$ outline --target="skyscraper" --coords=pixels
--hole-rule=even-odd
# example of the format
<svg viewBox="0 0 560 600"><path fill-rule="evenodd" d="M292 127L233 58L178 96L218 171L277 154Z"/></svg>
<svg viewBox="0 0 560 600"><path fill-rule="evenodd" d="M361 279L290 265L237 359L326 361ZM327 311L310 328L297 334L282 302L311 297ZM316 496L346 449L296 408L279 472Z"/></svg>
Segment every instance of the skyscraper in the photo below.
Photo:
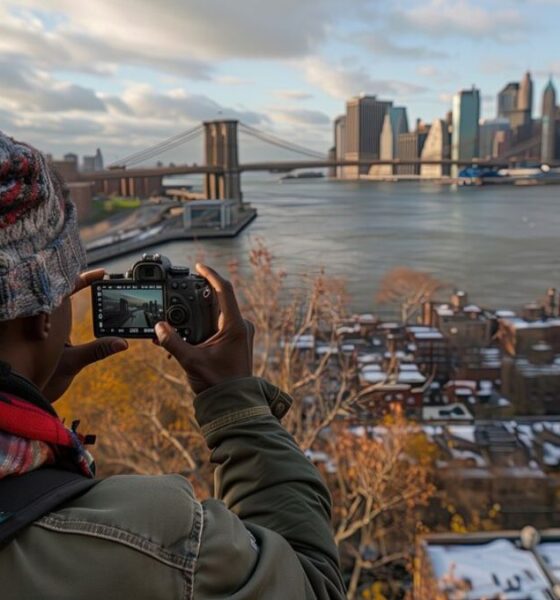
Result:
<svg viewBox="0 0 560 600"><path fill-rule="evenodd" d="M421 155L422 160L431 161L437 161L450 158L450 141L449 126L446 120L436 119L432 124L428 135L423 147ZM424 177L431 177L436 178L444 176L448 176L450 172L449 165L432 165L422 164L420 174Z"/></svg>
<svg viewBox="0 0 560 600"><path fill-rule="evenodd" d="M510 114L517 109L518 105L519 90L520 86L518 82L510 82L498 93L497 100L497 117L510 119Z"/></svg>
<svg viewBox="0 0 560 600"><path fill-rule="evenodd" d="M543 93L542 106L542 132L541 161L546 162L553 161L556 157L556 117L557 113L556 102L556 91L551 79L550 79Z"/></svg>
<svg viewBox="0 0 560 600"><path fill-rule="evenodd" d="M406 107L390 107L387 112L384 118L380 139L380 159L385 160L392 160L397 157L398 136L403 133L408 133L408 121ZM394 171L393 165L375 165L370 171L370 175L392 175Z"/></svg>
<svg viewBox="0 0 560 600"><path fill-rule="evenodd" d="M471 90L464 90L457 93L453 99L453 117L451 159L458 161L467 161L478 156L479 150L479 127L480 105L480 91L473 86ZM454 165L452 171L452 175L456 176L460 168Z"/></svg>
<svg viewBox="0 0 560 600"><path fill-rule="evenodd" d="M398 144L397 148L398 158L401 160L411 159L416 160L420 158L424 144L428 135L428 127L421 129L417 128L415 132L401 133L398 137ZM403 164L397 166L396 171L398 175L420 175L420 165L416 164Z"/></svg>
<svg viewBox="0 0 560 600"><path fill-rule="evenodd" d="M346 115L341 115L334 120L334 134L335 156L337 160L343 160L346 153ZM336 167L336 177L341 179L344 175L345 167Z"/></svg>
<svg viewBox="0 0 560 600"><path fill-rule="evenodd" d="M525 111L528 113L528 118L531 119L532 118L533 96L533 85L530 73L528 70L520 84L519 88L518 101L517 106L518 110Z"/></svg>
<svg viewBox="0 0 560 600"><path fill-rule="evenodd" d="M346 122L346 160L374 160L380 158L380 137L385 115L393 102L379 100L374 96L368 96L364 95L350 99L347 103ZM368 172L367 165L347 168L346 176L355 177Z"/></svg>
<svg viewBox="0 0 560 600"><path fill-rule="evenodd" d="M484 119L479 122L479 158L490 158L494 157L494 138L499 131L506 131L510 130L510 124L508 119L504 118L498 118L494 119Z"/></svg>

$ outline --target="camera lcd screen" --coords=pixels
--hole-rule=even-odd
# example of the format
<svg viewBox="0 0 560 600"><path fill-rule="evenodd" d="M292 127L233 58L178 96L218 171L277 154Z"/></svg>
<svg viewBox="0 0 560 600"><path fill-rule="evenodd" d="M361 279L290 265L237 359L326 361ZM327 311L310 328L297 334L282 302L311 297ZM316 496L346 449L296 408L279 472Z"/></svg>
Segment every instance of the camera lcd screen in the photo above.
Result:
<svg viewBox="0 0 560 600"><path fill-rule="evenodd" d="M94 328L96 336L103 336L112 335L124 337L153 337L155 324L159 321L165 320L163 293L163 285L157 283L149 284L133 282L118 282L102 281L92 287L93 298Z"/></svg>

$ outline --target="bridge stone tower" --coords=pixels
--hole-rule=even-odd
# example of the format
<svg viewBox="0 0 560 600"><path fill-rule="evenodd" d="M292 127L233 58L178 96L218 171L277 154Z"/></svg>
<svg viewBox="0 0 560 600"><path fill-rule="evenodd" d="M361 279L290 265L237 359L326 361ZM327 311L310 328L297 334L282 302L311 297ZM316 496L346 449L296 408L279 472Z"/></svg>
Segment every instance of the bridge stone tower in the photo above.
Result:
<svg viewBox="0 0 560 600"><path fill-rule="evenodd" d="M234 200L241 204L242 198L238 152L238 120L223 120L219 121L203 122L205 137L205 157L207 166L219 168L218 172L213 172L205 174L205 194L208 199Z"/></svg>

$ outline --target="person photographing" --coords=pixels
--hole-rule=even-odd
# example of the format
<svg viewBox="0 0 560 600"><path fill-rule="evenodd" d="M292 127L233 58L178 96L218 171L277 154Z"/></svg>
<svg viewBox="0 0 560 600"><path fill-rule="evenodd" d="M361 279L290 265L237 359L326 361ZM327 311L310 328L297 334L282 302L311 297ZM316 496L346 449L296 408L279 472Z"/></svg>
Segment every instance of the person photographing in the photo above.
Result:
<svg viewBox="0 0 560 600"><path fill-rule="evenodd" d="M103 281L104 270L85 271L85 254L79 238L76 211L61 180L37 150L0 133L0 577L3 600L79 598L141 599L344 599L337 552L330 526L331 500L323 480L279 422L291 403L290 398L265 380L252 376L253 327L243 319L232 285L209 266L197 265L197 273L211 289L219 314L215 333L200 343L189 343L164 319L152 326L159 345L180 364L195 395L195 415L210 449L215 471L215 498L199 501L186 478L175 474L160 476L119 475L96 481L94 461L82 436L62 423L52 405L71 386L75 375L92 363L128 349L127 341L112 334L77 347L70 344L72 321L71 294ZM142 303L144 313L157 314L157 300ZM134 311L129 304L119 304L124 322Z"/></svg>

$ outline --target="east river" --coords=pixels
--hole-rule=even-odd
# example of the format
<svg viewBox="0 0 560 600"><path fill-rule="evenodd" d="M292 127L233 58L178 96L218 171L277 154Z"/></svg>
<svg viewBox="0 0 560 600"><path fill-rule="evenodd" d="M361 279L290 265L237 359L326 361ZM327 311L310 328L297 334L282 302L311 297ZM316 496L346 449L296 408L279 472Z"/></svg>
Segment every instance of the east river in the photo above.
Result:
<svg viewBox="0 0 560 600"><path fill-rule="evenodd" d="M223 269L233 258L246 265L249 250L256 238L262 238L275 257L276 263L290 274L289 286L298 285L299 274L318 272L323 266L328 273L345 279L353 310L373 311L373 297L380 279L387 270L397 266L406 266L430 272L450 285L468 290L471 300L487 307L517 308L526 302L542 297L548 287L560 287L560 186L529 187L493 186L478 188L455 188L432 183L415 183L352 182L321 180L279 182L277 178L271 176L266 179L243 179L244 198L259 210L257 219L236 238L195 242L173 242L151 249L167 255L177 265L191 265L201 253L207 263ZM136 257L118 258L106 265L110 271L125 270Z"/></svg>

